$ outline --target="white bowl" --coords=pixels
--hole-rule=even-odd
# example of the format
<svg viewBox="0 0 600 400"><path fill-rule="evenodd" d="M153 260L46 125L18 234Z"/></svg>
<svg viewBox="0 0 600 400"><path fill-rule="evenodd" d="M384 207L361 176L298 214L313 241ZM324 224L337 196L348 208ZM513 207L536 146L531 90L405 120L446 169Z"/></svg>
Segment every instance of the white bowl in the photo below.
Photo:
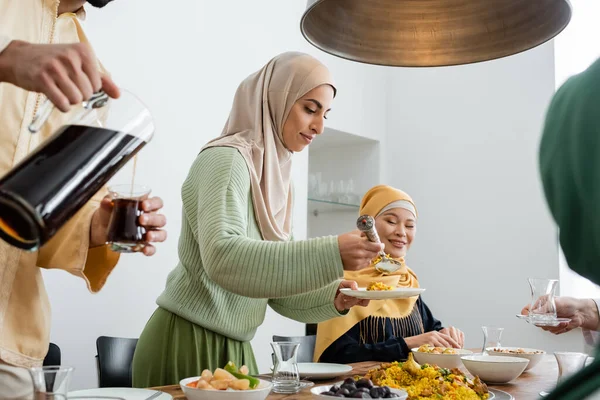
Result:
<svg viewBox="0 0 600 400"><path fill-rule="evenodd" d="M185 395L188 400L209 400L213 399L226 400L264 400L269 394L272 388L272 383L261 379L257 389L241 390L234 390L230 389L224 390L209 390L190 387L186 386L189 383L200 379L199 375L198 377L194 377L186 378L180 381L180 385Z"/></svg>
<svg viewBox="0 0 600 400"><path fill-rule="evenodd" d="M459 354L437 354L421 352L418 351L418 348L411 349L416 362L420 364L425 364L436 365L442 368L446 368L450 369L455 368L459 368L461 365L461 357L467 355L473 354L473 352L469 350L463 349L454 349Z"/></svg>
<svg viewBox="0 0 600 400"><path fill-rule="evenodd" d="M463 363L466 368L472 375L477 376L483 381L487 383L506 383L520 376L530 362L528 359L524 358L505 356L479 355L472 355L461 357Z"/></svg>
<svg viewBox="0 0 600 400"><path fill-rule="evenodd" d="M330 384L323 386L318 386L311 389L311 392L314 398L332 399L333 397L320 394L330 391L328 390L334 385ZM398 395L395 399L400 400L404 400L408 398L408 394L405 390L390 388L390 391ZM340 386L344 382L337 382L336 385Z"/></svg>
<svg viewBox="0 0 600 400"><path fill-rule="evenodd" d="M511 347L495 347L497 348L490 347L485 349L490 355L499 356L504 356L524 358L528 359L529 363L525 370L526 371L530 370L538 364L543 358L546 353L545 351L536 349L529 348ZM527 353L510 353L498 351L494 351L494 349L513 351L522 350ZM542 353L533 353L537 351Z"/></svg>

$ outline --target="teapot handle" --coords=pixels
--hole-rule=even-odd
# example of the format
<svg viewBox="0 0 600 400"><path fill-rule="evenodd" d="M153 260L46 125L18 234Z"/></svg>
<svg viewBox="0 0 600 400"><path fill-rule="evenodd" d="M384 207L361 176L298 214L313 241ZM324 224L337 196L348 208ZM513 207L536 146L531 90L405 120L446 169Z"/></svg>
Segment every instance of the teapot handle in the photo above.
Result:
<svg viewBox="0 0 600 400"><path fill-rule="evenodd" d="M51 114L54 109L54 104L47 98L36 113L32 121L28 127L28 129L32 134L38 132ZM101 91L94 93L90 99L83 102L84 109L89 110L103 107L108 101L109 97L101 89Z"/></svg>

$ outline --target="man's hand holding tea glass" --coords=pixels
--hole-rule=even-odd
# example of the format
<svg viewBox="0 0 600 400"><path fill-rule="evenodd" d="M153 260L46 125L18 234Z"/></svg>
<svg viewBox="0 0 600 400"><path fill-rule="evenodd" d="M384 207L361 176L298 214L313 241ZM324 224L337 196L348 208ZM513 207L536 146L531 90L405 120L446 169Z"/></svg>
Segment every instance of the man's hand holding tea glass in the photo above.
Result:
<svg viewBox="0 0 600 400"><path fill-rule="evenodd" d="M157 212L163 207L163 200L159 197L150 197L140 202L142 212L137 219L139 226L145 229L144 246L140 251L147 256L155 255L156 249L151 243L163 242L167 239L167 234L166 230L162 229L166 224L166 216ZM111 222L111 216L113 213L113 196L107 195L103 199L99 208L93 216L90 231L90 247L100 246L108 243L109 230Z"/></svg>

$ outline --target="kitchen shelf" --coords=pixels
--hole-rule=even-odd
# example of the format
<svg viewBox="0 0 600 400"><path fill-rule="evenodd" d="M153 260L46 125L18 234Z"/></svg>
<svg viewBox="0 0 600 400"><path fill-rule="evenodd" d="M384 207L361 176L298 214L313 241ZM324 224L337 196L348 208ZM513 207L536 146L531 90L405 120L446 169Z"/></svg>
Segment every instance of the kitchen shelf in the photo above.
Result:
<svg viewBox="0 0 600 400"><path fill-rule="evenodd" d="M360 207L358 204L350 204L318 199L308 198L308 204L309 210L313 215L317 216L322 213L327 213L346 212L357 213Z"/></svg>

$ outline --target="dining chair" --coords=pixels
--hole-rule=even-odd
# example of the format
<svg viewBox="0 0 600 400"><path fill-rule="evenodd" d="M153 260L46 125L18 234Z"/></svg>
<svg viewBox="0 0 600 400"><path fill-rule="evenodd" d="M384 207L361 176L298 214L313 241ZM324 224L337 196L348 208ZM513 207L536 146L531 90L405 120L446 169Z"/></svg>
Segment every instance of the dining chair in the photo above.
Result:
<svg viewBox="0 0 600 400"><path fill-rule="evenodd" d="M301 363L309 362L313 362L313 358L316 341L316 335L300 336L283 336L273 335L272 339L274 343L275 342L299 342L300 344L298 351L297 358L297 362Z"/></svg>
<svg viewBox="0 0 600 400"><path fill-rule="evenodd" d="M50 343L49 346L48 352L43 361L43 366L60 366L61 364L61 352L59 346L53 343Z"/></svg>
<svg viewBox="0 0 600 400"><path fill-rule="evenodd" d="M96 357L98 374L99 387L132 387L132 379L131 368L134 353L138 340L134 338L127 338L100 336L96 340L97 353Z"/></svg>

